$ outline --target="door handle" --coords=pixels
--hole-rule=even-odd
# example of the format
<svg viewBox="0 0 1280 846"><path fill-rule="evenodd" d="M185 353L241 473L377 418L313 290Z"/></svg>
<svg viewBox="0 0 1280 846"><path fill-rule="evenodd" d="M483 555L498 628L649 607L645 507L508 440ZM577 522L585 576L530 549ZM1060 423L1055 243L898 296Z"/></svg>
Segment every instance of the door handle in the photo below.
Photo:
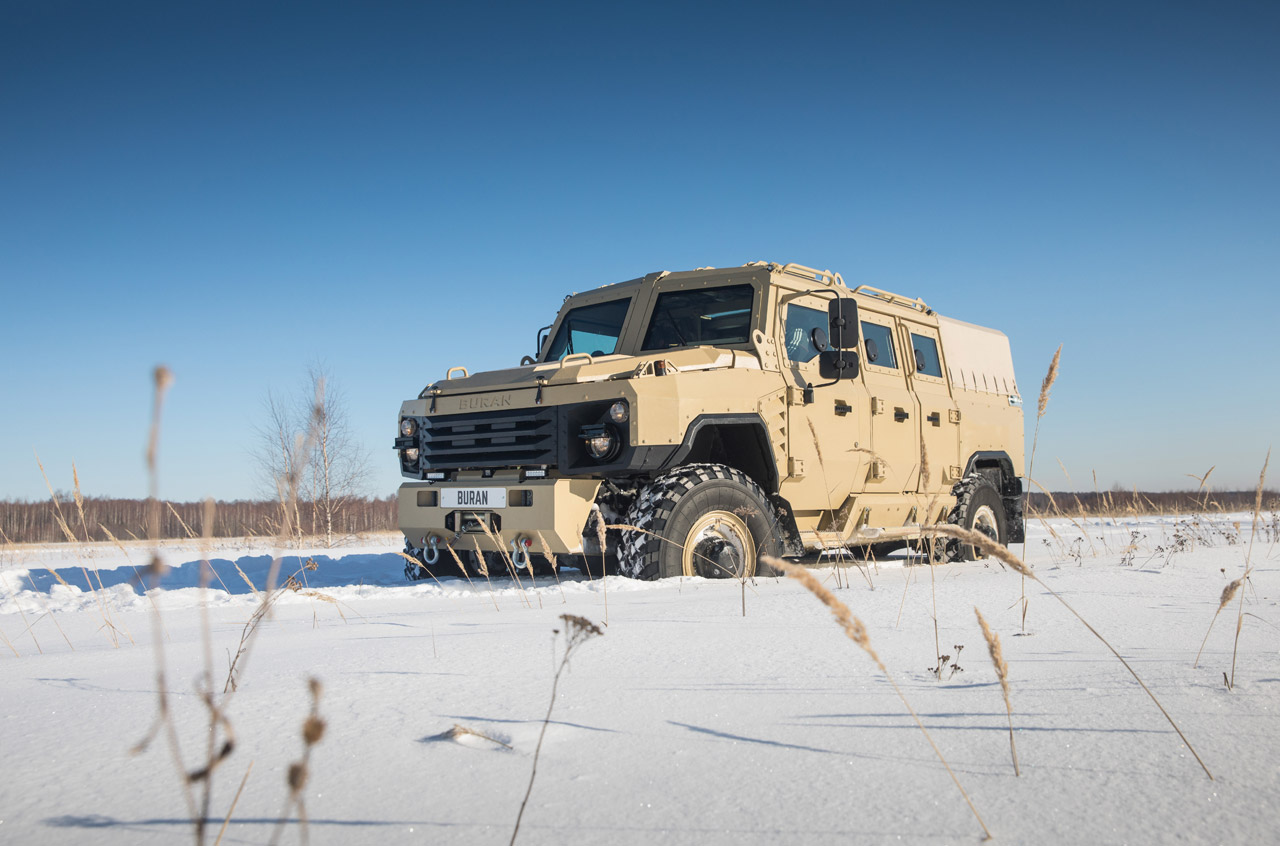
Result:
<svg viewBox="0 0 1280 846"><path fill-rule="evenodd" d="M926 417L927 421L931 423L935 426L940 426L940 412L933 412Z"/></svg>
<svg viewBox="0 0 1280 846"><path fill-rule="evenodd" d="M901 408L895 408L894 416L895 422L902 422L908 419L910 414Z"/></svg>

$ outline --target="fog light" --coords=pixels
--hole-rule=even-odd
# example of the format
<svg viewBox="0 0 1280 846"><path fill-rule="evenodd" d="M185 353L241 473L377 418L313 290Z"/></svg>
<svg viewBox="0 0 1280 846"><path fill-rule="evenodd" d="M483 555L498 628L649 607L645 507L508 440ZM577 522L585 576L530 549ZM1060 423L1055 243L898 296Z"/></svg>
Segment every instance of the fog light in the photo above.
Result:
<svg viewBox="0 0 1280 846"><path fill-rule="evenodd" d="M624 424L629 420L629 410L628 405L624 400L619 400L612 405L609 410L609 415L611 420L619 425Z"/></svg>
<svg viewBox="0 0 1280 846"><path fill-rule="evenodd" d="M585 443L587 452L594 460L603 461L610 459L619 451L619 440L613 428L606 424L587 426L582 429L581 436Z"/></svg>
<svg viewBox="0 0 1280 846"><path fill-rule="evenodd" d="M415 434L417 430L417 425L415 419L406 417L401 420L400 425L400 431L403 436L409 437Z"/></svg>

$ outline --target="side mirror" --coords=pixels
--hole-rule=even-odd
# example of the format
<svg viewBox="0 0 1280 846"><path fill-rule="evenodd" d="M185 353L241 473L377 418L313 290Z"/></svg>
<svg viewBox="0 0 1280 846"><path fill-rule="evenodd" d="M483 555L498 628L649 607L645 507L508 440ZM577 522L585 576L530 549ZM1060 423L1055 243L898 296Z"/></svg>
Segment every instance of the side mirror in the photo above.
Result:
<svg viewBox="0 0 1280 846"><path fill-rule="evenodd" d="M859 374L859 360L857 352L853 350L832 349L819 354L819 372L822 378L836 381L842 379L856 379Z"/></svg>
<svg viewBox="0 0 1280 846"><path fill-rule="evenodd" d="M829 302L828 308L829 320L829 336L831 347L835 350L848 350L857 348L859 339L859 325L858 307L856 301L850 297L837 297Z"/></svg>

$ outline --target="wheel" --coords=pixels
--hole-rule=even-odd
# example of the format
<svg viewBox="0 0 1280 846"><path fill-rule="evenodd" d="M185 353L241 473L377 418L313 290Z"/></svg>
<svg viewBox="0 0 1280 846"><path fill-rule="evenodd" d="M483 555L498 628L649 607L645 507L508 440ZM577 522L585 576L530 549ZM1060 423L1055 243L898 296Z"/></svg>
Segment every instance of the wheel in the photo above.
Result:
<svg viewBox="0 0 1280 846"><path fill-rule="evenodd" d="M1002 544L1007 543L1008 533L1003 504L1000 494L986 476L975 473L967 476L954 486L952 492L958 501L948 516L949 523L977 531ZM986 557L975 549L973 545L954 542L947 545L947 559L954 561L971 561Z"/></svg>
<svg viewBox="0 0 1280 846"><path fill-rule="evenodd" d="M766 494L754 481L736 469L716 464L700 464L683 466L659 478L642 490L625 517L619 548L619 569L625 575L648 580L681 576L701 576L709 578L746 578L769 571L757 561L761 554L780 556L782 551L775 516Z"/></svg>

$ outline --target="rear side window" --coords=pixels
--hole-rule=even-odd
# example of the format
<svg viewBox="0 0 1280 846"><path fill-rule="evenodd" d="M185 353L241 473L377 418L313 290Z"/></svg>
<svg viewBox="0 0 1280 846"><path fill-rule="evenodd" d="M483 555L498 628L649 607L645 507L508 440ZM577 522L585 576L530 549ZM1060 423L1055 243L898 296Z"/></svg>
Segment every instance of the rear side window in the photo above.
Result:
<svg viewBox="0 0 1280 846"><path fill-rule="evenodd" d="M916 371L921 374L941 378L942 374L936 341L932 338L911 333L911 337Z"/></svg>
<svg viewBox="0 0 1280 846"><path fill-rule="evenodd" d="M897 364L891 329L889 327L863 321L861 324L863 336L863 344L866 363L885 368L896 368Z"/></svg>
<svg viewBox="0 0 1280 846"><path fill-rule="evenodd" d="M785 328L785 349L789 360L802 363L811 361L819 355L819 351L813 344L813 329L820 328L827 331L829 319L826 312L796 305L788 306Z"/></svg>
<svg viewBox="0 0 1280 846"><path fill-rule="evenodd" d="M726 287L665 292L659 295L642 346L644 351L704 345L733 345L750 343L751 313L755 289L750 285L737 285Z"/></svg>
<svg viewBox="0 0 1280 846"><path fill-rule="evenodd" d="M586 353L596 356L612 354L615 350L630 303L630 299L622 299L573 309L566 315L550 345L543 361L553 361L575 353Z"/></svg>

